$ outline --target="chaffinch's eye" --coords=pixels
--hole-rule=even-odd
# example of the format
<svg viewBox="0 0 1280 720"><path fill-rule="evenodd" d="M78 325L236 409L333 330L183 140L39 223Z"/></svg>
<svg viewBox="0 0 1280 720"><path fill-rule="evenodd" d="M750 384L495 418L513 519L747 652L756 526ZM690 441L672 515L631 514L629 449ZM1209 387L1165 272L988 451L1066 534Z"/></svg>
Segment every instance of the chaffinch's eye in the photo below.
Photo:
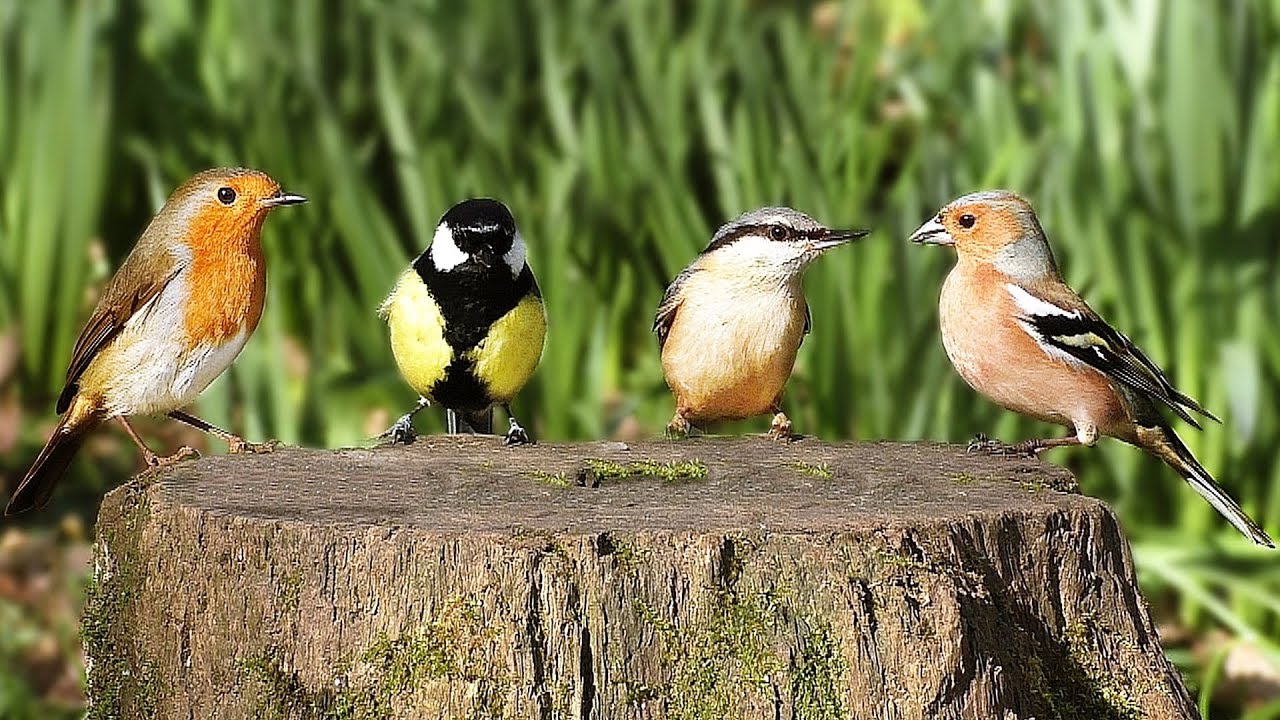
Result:
<svg viewBox="0 0 1280 720"><path fill-rule="evenodd" d="M232 187L221 187L217 192L217 198L222 204L229 206L235 202L237 196L236 192Z"/></svg>
<svg viewBox="0 0 1280 720"><path fill-rule="evenodd" d="M790 234L788 229L784 226L780 225L775 225L770 228L770 235L773 240L778 241L784 241L788 239Z"/></svg>
<svg viewBox="0 0 1280 720"><path fill-rule="evenodd" d="M959 217L959 223L963 228L968 229L972 228L976 224L976 219L974 215L965 213Z"/></svg>

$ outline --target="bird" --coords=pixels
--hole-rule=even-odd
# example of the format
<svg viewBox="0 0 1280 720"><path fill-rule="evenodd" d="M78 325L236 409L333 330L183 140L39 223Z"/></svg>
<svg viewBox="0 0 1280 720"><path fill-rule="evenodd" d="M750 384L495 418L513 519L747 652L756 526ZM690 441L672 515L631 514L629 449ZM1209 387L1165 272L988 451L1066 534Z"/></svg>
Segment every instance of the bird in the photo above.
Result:
<svg viewBox="0 0 1280 720"><path fill-rule="evenodd" d="M807 267L827 250L867 235L867 230L831 230L802 212L786 207L763 207L744 213L718 229L708 246L667 287L654 321L665 379L675 399L675 414L666 429L669 436L684 437L694 427L713 422L773 414L769 437L786 440L792 438L792 424L781 408L782 394L805 335L811 331L811 314L803 294L802 277Z"/></svg>
<svg viewBox="0 0 1280 720"><path fill-rule="evenodd" d="M1261 546L1274 547L1272 540L1236 503L1197 460L1167 422L1163 412L1169 411L1199 430L1195 415L1221 422L1196 401L1173 386L1166 374L1127 337L1103 320L1062 278L1042 226L1028 201L1008 190L992 190L965 195L948 204L910 236L912 242L953 247L958 259L941 287L939 320L945 351L958 373L973 389L1002 407L1036 419L1068 427L1072 433L1065 437L1034 439L1007 447L995 442L993 449L1036 455L1049 448L1094 444L1100 436L1109 436L1138 447L1167 464L1245 536Z"/></svg>
<svg viewBox="0 0 1280 720"><path fill-rule="evenodd" d="M492 433L492 408L500 405L507 414L509 426L503 444L516 445L532 442L529 435L511 412L510 403L532 376L544 347L547 319L541 292L527 261L527 247L509 208L492 198L471 198L455 204L441 217L430 244L401 275L378 311L388 324L392 352L402 378L421 396L415 408L398 419L382 436L393 444L410 442L415 436L412 424L414 415L433 401L446 409L448 433Z"/></svg>
<svg viewBox="0 0 1280 720"><path fill-rule="evenodd" d="M197 173L177 188L147 226L126 259L106 285L97 304L75 344L55 411L63 417L9 500L6 516L37 509L48 503L55 486L91 430L111 418L119 421L151 467L167 465L198 453L187 446L164 458L151 451L128 422L128 416L167 415L227 441L231 452L265 449L182 411L232 363L258 324L266 292L266 270L260 239L263 223L273 208L305 202L305 197L283 192L278 182L260 171L242 168L216 168Z"/></svg>

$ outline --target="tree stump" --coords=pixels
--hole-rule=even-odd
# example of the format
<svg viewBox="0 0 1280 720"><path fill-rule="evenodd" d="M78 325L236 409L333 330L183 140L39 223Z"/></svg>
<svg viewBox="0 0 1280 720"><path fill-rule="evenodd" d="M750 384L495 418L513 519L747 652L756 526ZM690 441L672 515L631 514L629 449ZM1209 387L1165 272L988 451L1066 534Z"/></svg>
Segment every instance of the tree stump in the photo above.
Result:
<svg viewBox="0 0 1280 720"><path fill-rule="evenodd" d="M268 454L211 457L150 473L106 496L98 522L94 574L84 619L91 718L797 718L1179 718L1197 715L1182 682L1164 655L1136 584L1129 550L1114 515L1100 501L1052 489L1074 484L1068 472L1032 459L989 456L938 444L828 444L808 439L788 444L753 438L503 447L497 438L432 437L407 447L330 451L287 449Z"/></svg>

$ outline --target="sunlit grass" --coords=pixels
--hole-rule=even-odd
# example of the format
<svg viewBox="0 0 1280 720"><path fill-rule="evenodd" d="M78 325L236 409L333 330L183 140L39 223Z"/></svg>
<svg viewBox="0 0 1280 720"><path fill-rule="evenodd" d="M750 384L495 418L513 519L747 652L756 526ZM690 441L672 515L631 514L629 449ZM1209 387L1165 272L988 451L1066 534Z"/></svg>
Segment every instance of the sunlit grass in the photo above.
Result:
<svg viewBox="0 0 1280 720"><path fill-rule="evenodd" d="M498 4L354 3L332 6L234 1L205 4L0 3L0 330L19 328L22 352L18 374L2 389L26 409L21 445L2 465L17 473L36 450L87 302L84 289L110 271L90 251L101 241L114 268L170 188L198 169L223 163L259 166L313 202L271 218L264 234L271 275L266 316L238 362L199 400L202 414L255 436L319 446L359 444L411 405L412 394L397 376L375 309L405 263L428 243L438 215L462 197L492 194L513 207L551 315L548 345L537 375L515 406L536 437L548 440L659 433L671 411L649 325L664 286L725 219L759 204L789 203L832 225L872 227L871 237L822 259L806 282L815 322L789 389L788 410L800 430L830 438L966 439L979 431L1010 440L1048 432L980 400L952 373L937 338L935 298L951 258L945 250L909 246L906 235L948 199L979 188L1008 187L1032 198L1070 282L1225 422L1182 436L1257 520L1280 532L1280 358L1277 205L1280 189L1280 18L1275 3L1091 2L1053 4L871 1L811 6L747 2ZM1086 492L1107 499L1122 516L1146 588L1174 590L1183 624L1224 626L1275 653L1280 577L1167 468L1116 442L1096 448L1048 456L1077 470ZM124 448L100 471L85 461L65 502L82 504L127 471L133 458ZM444 419L424 412L419 428L439 432Z"/></svg>

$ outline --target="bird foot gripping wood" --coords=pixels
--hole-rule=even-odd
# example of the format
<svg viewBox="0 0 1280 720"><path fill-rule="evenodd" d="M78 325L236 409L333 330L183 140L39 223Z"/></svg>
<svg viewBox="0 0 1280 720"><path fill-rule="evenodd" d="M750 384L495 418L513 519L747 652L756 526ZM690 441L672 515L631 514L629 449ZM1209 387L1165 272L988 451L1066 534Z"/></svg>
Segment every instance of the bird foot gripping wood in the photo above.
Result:
<svg viewBox="0 0 1280 720"><path fill-rule="evenodd" d="M233 454L247 453L260 454L271 453L283 445L282 441L276 440L270 440L260 443L255 443L247 441L237 436L228 439L228 453Z"/></svg>
<svg viewBox="0 0 1280 720"><path fill-rule="evenodd" d="M1038 457L1039 446L1032 441L1011 444L990 438L983 433L979 433L967 444L967 452L972 453L978 452L1000 456Z"/></svg>
<svg viewBox="0 0 1280 720"><path fill-rule="evenodd" d="M504 445L509 446L527 445L532 444L532 440L525 430L513 417L509 417L509 429L504 438Z"/></svg>
<svg viewBox="0 0 1280 720"><path fill-rule="evenodd" d="M157 468L170 466L187 459L200 457L199 451L194 448L187 446L183 446L173 453L166 456L157 455L149 451L144 456L145 461L149 468Z"/></svg>
<svg viewBox="0 0 1280 720"><path fill-rule="evenodd" d="M770 439L790 442L793 438L791 422L784 413L778 412L773 418L768 435Z"/></svg>
<svg viewBox="0 0 1280 720"><path fill-rule="evenodd" d="M408 413L402 416L385 431L376 438L388 445L410 444L416 439L417 434L413 427L413 413Z"/></svg>
<svg viewBox="0 0 1280 720"><path fill-rule="evenodd" d="M692 428L688 420L678 411L666 427L666 434L669 439L680 439L688 437Z"/></svg>

